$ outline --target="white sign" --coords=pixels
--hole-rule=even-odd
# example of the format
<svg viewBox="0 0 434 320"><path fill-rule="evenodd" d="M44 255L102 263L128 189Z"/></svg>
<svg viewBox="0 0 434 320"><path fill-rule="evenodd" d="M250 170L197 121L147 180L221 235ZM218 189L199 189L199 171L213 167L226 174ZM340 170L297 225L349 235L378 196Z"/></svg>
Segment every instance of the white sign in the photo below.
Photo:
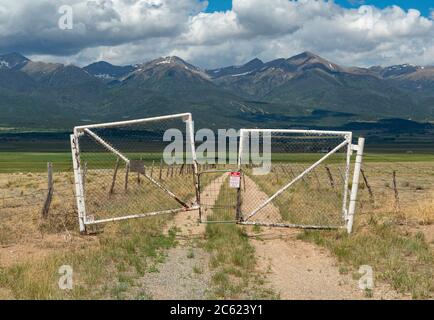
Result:
<svg viewBox="0 0 434 320"><path fill-rule="evenodd" d="M230 177L230 182L229 180L230 186L230 188L240 188L241 173L239 172L231 172Z"/></svg>

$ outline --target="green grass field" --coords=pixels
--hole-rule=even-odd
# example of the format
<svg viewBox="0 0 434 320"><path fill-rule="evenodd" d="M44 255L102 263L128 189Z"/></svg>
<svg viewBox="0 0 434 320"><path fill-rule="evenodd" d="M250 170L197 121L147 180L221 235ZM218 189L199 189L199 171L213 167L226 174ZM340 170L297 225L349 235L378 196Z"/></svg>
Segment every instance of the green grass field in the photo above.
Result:
<svg viewBox="0 0 434 320"><path fill-rule="evenodd" d="M56 171L68 171L72 170L72 158L71 153L67 152L52 153L36 152L0 152L0 173L29 172L41 172L46 170L47 166L47 162L51 162ZM97 159L99 168L109 168L113 167L113 160L116 157L112 154L107 152L108 153L99 153L97 156L95 153L83 155L82 160L87 161L86 159ZM140 154L138 153L128 153L129 159L142 159L149 163L156 162L154 163L159 163L161 158L161 154L155 153Z"/></svg>
<svg viewBox="0 0 434 320"><path fill-rule="evenodd" d="M52 162L56 171L67 171L72 170L72 162L71 153L67 152L6 152L0 152L0 173L31 172L41 172L46 170L47 166L47 162ZM364 156L364 162L411 162L434 161L434 154L414 153L369 153ZM320 154L278 154L273 157L273 161L284 162L303 162L312 163L320 158ZM154 161L157 163L161 160L161 155L156 153L150 153L146 154L134 154L133 157L139 157L148 162ZM107 165L111 165L113 156L107 153L97 155L102 162L106 157Z"/></svg>

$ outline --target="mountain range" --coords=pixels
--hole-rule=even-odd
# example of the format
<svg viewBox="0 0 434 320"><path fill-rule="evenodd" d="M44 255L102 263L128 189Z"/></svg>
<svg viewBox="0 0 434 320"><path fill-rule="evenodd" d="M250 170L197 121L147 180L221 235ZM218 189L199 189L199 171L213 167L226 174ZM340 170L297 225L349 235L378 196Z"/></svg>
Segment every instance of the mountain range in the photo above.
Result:
<svg viewBox="0 0 434 320"><path fill-rule="evenodd" d="M123 66L116 66L104 61L97 62L83 68L76 66L32 61L18 53L0 55L0 128L71 130L73 126L86 123L127 119L182 112L193 112L197 125L207 127L296 127L344 127L351 123L381 121L385 119L401 119L428 122L434 121L434 66L417 66L408 64L385 67L376 66L368 68L340 66L308 51L295 56L266 62L255 58L243 65L206 70L197 67L177 57L164 57L142 64Z"/></svg>

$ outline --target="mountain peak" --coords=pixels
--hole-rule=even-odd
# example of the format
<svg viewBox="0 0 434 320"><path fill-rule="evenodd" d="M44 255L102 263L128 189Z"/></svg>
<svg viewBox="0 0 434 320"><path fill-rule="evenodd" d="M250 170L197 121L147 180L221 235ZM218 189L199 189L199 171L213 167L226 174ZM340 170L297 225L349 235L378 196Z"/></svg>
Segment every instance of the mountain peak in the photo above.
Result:
<svg viewBox="0 0 434 320"><path fill-rule="evenodd" d="M288 63L295 65L303 70L311 69L313 68L322 69L326 71L333 72L342 71L345 69L338 65L325 59L320 56L308 51L302 53L294 56L286 60Z"/></svg>
<svg viewBox="0 0 434 320"><path fill-rule="evenodd" d="M15 52L11 52L13 53L3 54L5 55L0 55L0 67L5 67L11 69L18 69L25 65L26 63L30 61L29 59L19 53Z"/></svg>
<svg viewBox="0 0 434 320"><path fill-rule="evenodd" d="M185 84L192 83L204 83L204 81L209 82L209 76L197 67L188 63L182 59L176 56L168 56L166 57L162 57L137 66L133 72L123 79L124 83L139 85L140 86L146 83L147 86L152 87L159 90L164 87L169 83L178 81L185 82Z"/></svg>
<svg viewBox="0 0 434 320"><path fill-rule="evenodd" d="M169 56L165 57L161 57L144 64L138 66L138 72L145 70L153 69L166 70L175 68L179 68L187 70L194 72L202 72L199 68L191 64L176 56Z"/></svg>
<svg viewBox="0 0 434 320"><path fill-rule="evenodd" d="M294 55L294 59L296 57L315 58L320 58L320 56L309 51L305 51L295 56Z"/></svg>
<svg viewBox="0 0 434 320"><path fill-rule="evenodd" d="M168 56L164 57L161 57L152 61L156 62L158 64L167 64L182 63L186 63L184 60L176 56Z"/></svg>
<svg viewBox="0 0 434 320"><path fill-rule="evenodd" d="M250 67L254 68L259 67L263 65L263 61L257 58L255 58L245 64L244 67Z"/></svg>
<svg viewBox="0 0 434 320"><path fill-rule="evenodd" d="M296 62L300 62L300 64L305 63L311 61L322 61L330 62L316 54L313 53L309 51L305 51L305 52L298 54L287 59L287 61Z"/></svg>

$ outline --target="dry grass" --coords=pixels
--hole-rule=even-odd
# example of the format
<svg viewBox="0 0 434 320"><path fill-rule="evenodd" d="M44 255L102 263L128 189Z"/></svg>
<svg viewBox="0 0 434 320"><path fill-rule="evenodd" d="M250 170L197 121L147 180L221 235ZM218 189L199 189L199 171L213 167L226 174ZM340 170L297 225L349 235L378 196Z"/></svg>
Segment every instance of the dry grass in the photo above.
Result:
<svg viewBox="0 0 434 320"><path fill-rule="evenodd" d="M66 173L57 173L55 176L55 186L51 208L48 219L42 219L41 214L43 205L47 192L46 174L40 173L30 173L26 174L0 174L0 246L6 246L17 244L32 243L36 239L40 239L46 234L73 231L77 230L77 224L73 191L72 174Z"/></svg>
<svg viewBox="0 0 434 320"><path fill-rule="evenodd" d="M174 231L170 231L168 236L162 235L162 228L168 218L155 217L150 219L124 222L110 225L94 244L84 243L79 247L73 246L69 250L57 251L42 259L33 259L6 267L0 268L0 288L9 294L2 298L25 299L66 299L119 298L135 285L134 279L142 276L149 266L154 265L156 261L161 262L164 257L164 251L176 244ZM74 272L74 289L70 291L60 290L57 284L59 279L58 268L63 265L72 265Z"/></svg>
<svg viewBox="0 0 434 320"><path fill-rule="evenodd" d="M45 174L26 174L0 175L0 206L7 208L0 211L0 243L3 247L0 253L0 297L11 299L48 299L135 298L128 295L135 285L135 280L150 270L157 263L163 261L167 249L175 245L175 230L170 230L168 235L163 234L164 226L172 216L167 215L138 220L126 221L106 225L100 234L94 237L78 236L78 225L73 192L72 175L68 173L55 173L55 189L53 201L48 219L41 219L41 210L45 195L46 182ZM155 211L171 204L169 198L149 186L143 177L138 184L137 175L129 174L129 192L124 192L124 180L118 177L115 196L110 196L108 190L111 180L112 173L107 175L101 181L101 176L90 170L86 180L90 210L97 208L106 216L119 216L128 213L127 206L136 203L135 213ZM164 169L162 180L164 184L186 199L192 199L195 194L191 176L175 174ZM59 267L66 264L74 268L74 291L61 291L57 284L60 276L58 272ZM22 195L38 193L37 197L33 196L24 202ZM3 194L6 199L1 202ZM179 208L180 204L174 203Z"/></svg>
<svg viewBox="0 0 434 320"><path fill-rule="evenodd" d="M410 207L403 210L399 210L398 214L400 219L406 221L410 221L415 222L422 225L429 225L434 223L434 191L432 194L427 196L428 198L424 200L416 202Z"/></svg>

